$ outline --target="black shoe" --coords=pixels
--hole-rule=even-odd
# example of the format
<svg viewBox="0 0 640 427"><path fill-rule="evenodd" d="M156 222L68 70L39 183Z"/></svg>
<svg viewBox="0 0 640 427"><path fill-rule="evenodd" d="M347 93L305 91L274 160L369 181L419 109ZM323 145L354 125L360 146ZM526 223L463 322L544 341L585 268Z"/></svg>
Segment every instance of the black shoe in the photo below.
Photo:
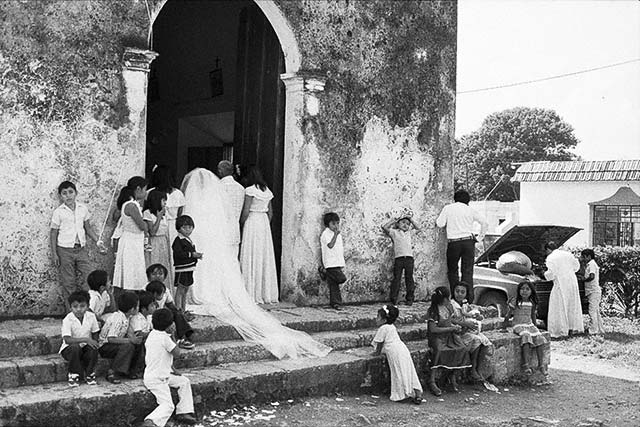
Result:
<svg viewBox="0 0 640 427"><path fill-rule="evenodd" d="M413 301L406 301L406 305L408 306L412 306L413 305Z"/></svg>
<svg viewBox="0 0 640 427"><path fill-rule="evenodd" d="M330 307L333 309L337 311L341 311L342 309L339 305L335 304L331 305Z"/></svg>

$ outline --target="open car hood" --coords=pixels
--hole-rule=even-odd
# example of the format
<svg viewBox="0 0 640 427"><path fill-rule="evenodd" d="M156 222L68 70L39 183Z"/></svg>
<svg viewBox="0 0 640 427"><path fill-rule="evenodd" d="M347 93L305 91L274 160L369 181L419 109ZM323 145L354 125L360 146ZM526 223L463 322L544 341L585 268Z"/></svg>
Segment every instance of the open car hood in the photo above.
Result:
<svg viewBox="0 0 640 427"><path fill-rule="evenodd" d="M486 262L494 262L503 254L510 251L519 251L527 255L533 264L541 265L545 259L545 255L544 246L546 242L553 241L560 246L582 229L581 228L565 226L547 225L518 225L510 229L506 232L490 246L476 259L475 263Z"/></svg>

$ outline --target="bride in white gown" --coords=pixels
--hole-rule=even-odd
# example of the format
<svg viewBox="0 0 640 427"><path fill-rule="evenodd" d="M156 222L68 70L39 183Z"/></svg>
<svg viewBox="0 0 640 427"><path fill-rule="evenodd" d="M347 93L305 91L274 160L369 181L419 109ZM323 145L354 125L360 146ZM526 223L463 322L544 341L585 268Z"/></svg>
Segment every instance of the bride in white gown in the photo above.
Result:
<svg viewBox="0 0 640 427"><path fill-rule="evenodd" d="M183 213L193 218L195 227L191 237L198 251L205 255L198 263L194 275L194 284L192 288L192 302L198 305L189 307L197 313L214 316L218 319L233 326L245 340L261 344L277 358L318 357L326 356L330 352L331 348L312 339L308 334L285 327L275 318L254 303L245 288L238 259L232 245L232 226L228 222L224 209L230 205L219 179L209 170L197 168L186 174L181 187L187 201Z"/></svg>

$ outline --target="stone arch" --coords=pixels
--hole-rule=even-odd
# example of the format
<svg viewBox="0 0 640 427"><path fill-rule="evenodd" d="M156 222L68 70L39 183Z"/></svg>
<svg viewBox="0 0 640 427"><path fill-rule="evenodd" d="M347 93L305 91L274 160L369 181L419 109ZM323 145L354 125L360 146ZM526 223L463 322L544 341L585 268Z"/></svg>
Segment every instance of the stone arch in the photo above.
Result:
<svg viewBox="0 0 640 427"><path fill-rule="evenodd" d="M267 18L274 30L279 40L284 55L286 74L294 74L299 71L301 64L301 55L296 38L288 21L280 9L273 0L253 0ZM151 40L151 34L154 22L163 8L169 0L160 0L151 12L149 28L149 35L148 39Z"/></svg>

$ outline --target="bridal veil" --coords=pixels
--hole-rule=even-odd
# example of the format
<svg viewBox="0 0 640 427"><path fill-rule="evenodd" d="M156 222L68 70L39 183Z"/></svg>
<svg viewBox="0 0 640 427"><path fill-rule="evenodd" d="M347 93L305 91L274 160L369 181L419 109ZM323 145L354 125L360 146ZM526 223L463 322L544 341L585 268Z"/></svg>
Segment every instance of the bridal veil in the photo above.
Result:
<svg viewBox="0 0 640 427"><path fill-rule="evenodd" d="M232 228L223 209L230 205L220 179L208 170L197 168L185 176L181 187L186 199L186 203L183 214L191 216L196 224L191 236L197 251L204 253L203 257L198 263L195 271L191 302L199 305L195 312L214 316L220 320L233 326L245 340L261 344L277 358L322 357L330 352L331 348L312 339L308 334L285 327L274 317L254 303L245 289L239 263L232 245Z"/></svg>

